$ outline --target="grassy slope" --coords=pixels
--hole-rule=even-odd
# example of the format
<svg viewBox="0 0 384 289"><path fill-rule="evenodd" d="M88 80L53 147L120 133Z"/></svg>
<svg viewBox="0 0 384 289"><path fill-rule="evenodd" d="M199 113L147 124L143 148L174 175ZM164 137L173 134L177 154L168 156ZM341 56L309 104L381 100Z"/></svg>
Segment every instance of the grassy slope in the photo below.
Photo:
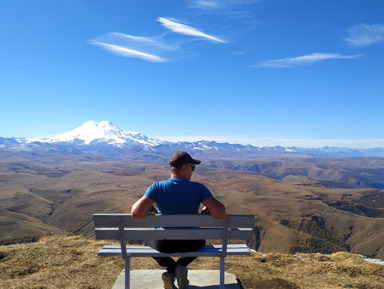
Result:
<svg viewBox="0 0 384 289"><path fill-rule="evenodd" d="M348 251L372 257L384 259L384 250L382 243L384 236L384 219L381 214L384 209L384 190L361 188L343 188L328 186L320 182L296 176L287 176L285 181L275 180L249 172L245 172L215 169L199 166L192 179L206 184L216 197L224 203L231 214L253 214L256 218L257 246L252 246L263 252L281 252L285 253L306 252L317 252L328 253L342 251ZM90 161L84 160L77 162L73 160L44 162L0 162L0 243L6 244L23 240L35 240L42 236L53 233L71 232L89 237L93 236L92 214L99 212L129 212L132 205L144 192L152 182L169 177L168 167L164 164L135 161ZM370 208L368 212L361 212L362 205ZM361 214L371 212L370 215Z"/></svg>
<svg viewBox="0 0 384 289"><path fill-rule="evenodd" d="M115 279L123 268L124 264L120 257L98 257L97 252L105 242L89 240L79 236L62 237L58 236L44 237L38 242L26 244L18 244L7 246L0 246L0 288L111 288ZM315 254L273 254L261 255L253 252L250 256L232 256L226 258L226 271L235 274L240 280L245 289L258 288L320 288L346 288L375 289L383 288L384 280L384 266L366 262L357 255L345 253L336 253L331 255ZM190 265L190 269L194 270L219 269L219 258L199 258ZM132 269L160 269L152 258L132 258Z"/></svg>

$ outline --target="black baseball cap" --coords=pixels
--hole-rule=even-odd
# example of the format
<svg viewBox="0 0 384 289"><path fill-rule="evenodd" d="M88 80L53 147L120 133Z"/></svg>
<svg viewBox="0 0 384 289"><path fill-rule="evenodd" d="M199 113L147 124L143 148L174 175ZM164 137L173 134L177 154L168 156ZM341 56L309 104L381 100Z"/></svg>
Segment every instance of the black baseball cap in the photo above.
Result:
<svg viewBox="0 0 384 289"><path fill-rule="evenodd" d="M179 168L183 165L189 163L196 164L200 164L201 162L200 160L196 160L191 157L188 153L181 151L179 151L174 154L169 162L170 166L173 167Z"/></svg>

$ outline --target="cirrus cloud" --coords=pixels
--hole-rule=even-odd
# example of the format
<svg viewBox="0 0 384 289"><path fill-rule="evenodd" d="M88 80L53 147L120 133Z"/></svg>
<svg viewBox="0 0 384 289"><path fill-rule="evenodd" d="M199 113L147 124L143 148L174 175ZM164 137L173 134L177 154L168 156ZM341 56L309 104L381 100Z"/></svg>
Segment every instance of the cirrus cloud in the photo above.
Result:
<svg viewBox="0 0 384 289"><path fill-rule="evenodd" d="M236 7L254 4L260 2L260 0L189 0L187 2L191 8L196 8L205 10L210 9L230 9L234 7Z"/></svg>
<svg viewBox="0 0 384 289"><path fill-rule="evenodd" d="M88 43L101 47L107 51L120 56L128 57L139 58L153 62L167 62L171 59L163 56L171 51L175 52L182 48L183 41L178 39L174 40L167 40L166 37L167 33L163 33L162 35L150 37L136 36L115 32L111 32L97 37L89 41ZM226 43L225 41L217 37L205 33L193 27L181 23L173 19L170 19L159 17L158 21L165 27L176 33L201 38L215 42Z"/></svg>
<svg viewBox="0 0 384 289"><path fill-rule="evenodd" d="M349 44L355 46L367 46L379 43L380 42L384 42L384 25L375 24L373 25L361 24L352 27L348 29L349 36L343 39Z"/></svg>
<svg viewBox="0 0 384 289"><path fill-rule="evenodd" d="M307 65L326 60L333 59L352 59L357 58L362 56L360 55L344 55L333 53L313 53L307 55L289 58L270 60L260 62L255 66L260 67L266 67L281 68L297 66L302 65Z"/></svg>
<svg viewBox="0 0 384 289"><path fill-rule="evenodd" d="M89 41L89 43L100 47L107 51L120 56L126 57L139 58L153 62L165 62L169 60L163 56L168 51L177 49L177 46L173 46L165 43L161 37L151 37L135 36L121 33L117 32L112 32L101 35L96 38Z"/></svg>
<svg viewBox="0 0 384 289"><path fill-rule="evenodd" d="M93 41L91 43L93 44L101 47L108 51L122 56L129 57L139 58L153 62L164 62L167 60L159 56L132 49L125 47L122 46L105 43L101 42Z"/></svg>
<svg viewBox="0 0 384 289"><path fill-rule="evenodd" d="M167 28L176 33L204 38L215 42L226 43L225 41L219 38L205 33L191 26L185 25L174 19L159 17L158 20L163 26Z"/></svg>

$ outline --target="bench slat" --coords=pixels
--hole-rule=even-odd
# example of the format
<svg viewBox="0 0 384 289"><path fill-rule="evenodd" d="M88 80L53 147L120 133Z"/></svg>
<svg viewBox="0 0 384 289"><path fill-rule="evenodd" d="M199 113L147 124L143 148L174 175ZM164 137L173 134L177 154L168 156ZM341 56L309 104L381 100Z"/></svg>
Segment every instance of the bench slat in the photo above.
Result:
<svg viewBox="0 0 384 289"><path fill-rule="evenodd" d="M224 220L216 219L208 215L149 215L141 219L133 219L130 214L94 214L95 227L118 227L118 218L122 219L124 227L179 227L181 222L186 227L223 227L225 222ZM254 215L228 215L229 227L252 227L254 224ZM194 216L191 218L186 218L186 216Z"/></svg>
<svg viewBox="0 0 384 289"><path fill-rule="evenodd" d="M198 256L220 256L222 252L222 245L207 245L194 252L178 253L162 253L150 247L146 246L127 246L127 257L150 257L183 256L191 256L189 257ZM228 244L226 255L250 255L250 251L246 244ZM121 256L121 247L113 245L105 245L98 253L99 256Z"/></svg>
<svg viewBox="0 0 384 289"><path fill-rule="evenodd" d="M223 229L213 228L180 228L176 229L168 228L138 228L134 229L124 229L124 240L153 240L174 239L178 240L191 239L223 239ZM120 240L119 228L96 228L95 231L96 239L100 240L104 239L115 240ZM228 239L233 240L250 240L252 237L253 230L250 228L230 229L228 232Z"/></svg>

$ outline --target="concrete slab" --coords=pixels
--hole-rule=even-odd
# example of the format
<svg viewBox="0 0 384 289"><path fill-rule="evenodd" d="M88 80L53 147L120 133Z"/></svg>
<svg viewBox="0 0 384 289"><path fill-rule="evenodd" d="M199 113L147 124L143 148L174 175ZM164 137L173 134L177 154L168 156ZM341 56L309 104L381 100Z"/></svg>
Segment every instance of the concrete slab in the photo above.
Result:
<svg viewBox="0 0 384 289"><path fill-rule="evenodd" d="M131 289L163 289L163 284L161 276L164 270L131 270L131 281L130 283ZM190 282L188 289L195 289L199 288L204 289L219 289L219 270L188 270L188 279ZM238 283L234 274L225 273L225 289L239 289L241 288ZM124 289L125 274L125 270L123 270L117 279L112 289ZM178 282L175 282L176 287Z"/></svg>

